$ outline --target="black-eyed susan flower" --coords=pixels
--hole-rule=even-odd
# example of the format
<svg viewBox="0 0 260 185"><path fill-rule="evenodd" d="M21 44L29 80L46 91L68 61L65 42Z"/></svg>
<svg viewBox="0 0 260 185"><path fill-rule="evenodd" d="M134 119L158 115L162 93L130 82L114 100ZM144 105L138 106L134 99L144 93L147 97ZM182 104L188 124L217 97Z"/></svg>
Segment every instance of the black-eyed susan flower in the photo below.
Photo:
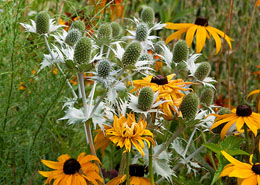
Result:
<svg viewBox="0 0 260 185"><path fill-rule="evenodd" d="M222 115L215 114L211 114L217 117L214 124L212 125L211 130L217 127L222 124L226 123L222 130L221 131L221 138L224 139L224 137L230 128L232 126L235 124L237 131L241 133L242 132L244 132L241 130L244 125L244 124L253 132L256 137L257 133L257 130L260 129L260 114L253 112L252 111L251 107L247 105L239 105L237 108L232 110L231 113Z"/></svg>
<svg viewBox="0 0 260 185"><path fill-rule="evenodd" d="M89 184L99 185L103 180L99 175L99 168L97 164L90 162L93 161L100 163L100 161L96 156L90 155L86 155L85 153L81 153L77 158L77 160L73 158L72 158L67 154L62 155L58 158L58 162L46 160L42 160L42 163L49 167L50 168L54 169L54 171L39 171L39 172L42 176L47 177L47 179L44 184L51 184L53 180L54 185L62 185L66 184L73 185L91 185Z"/></svg>
<svg viewBox="0 0 260 185"><path fill-rule="evenodd" d="M131 113L127 115L127 119L125 116L122 115L118 118L115 114L114 116L113 127L109 129L106 130L106 134L112 142L116 144L121 148L125 147L125 152L130 152L133 144L143 157L144 153L143 148L145 148L145 145L143 141L147 141L146 142L150 148L150 143L154 144L153 136L152 132L146 129L147 124L148 123L141 118L140 118L138 122L136 122L135 115Z"/></svg>
<svg viewBox="0 0 260 185"><path fill-rule="evenodd" d="M105 133L105 130L110 129L108 128L112 128L110 126L106 125L104 125L104 132L101 128L97 130L98 132L94 139L94 143L95 147L96 150L100 149L103 156L104 156L104 152L106 148L107 148L110 143L110 141L108 137Z"/></svg>
<svg viewBox="0 0 260 185"><path fill-rule="evenodd" d="M186 35L186 41L188 45L188 47L190 47L193 41L195 33L196 31L196 53L200 53L205 44L206 38L210 38L211 35L214 39L216 44L216 54L220 51L221 47L221 41L220 37L223 37L227 42L230 48L232 49L231 41L233 41L232 39L223 32L215 28L208 25L208 20L204 18L197 18L194 24L192 23L175 23L167 22L165 28L169 29L178 30L167 37L166 42L167 44L171 41L176 38L180 39L183 33L187 32Z"/></svg>
<svg viewBox="0 0 260 185"><path fill-rule="evenodd" d="M146 77L141 80L134 80L132 85L136 87L130 92L133 92L141 89L142 88L147 86L152 88L154 92L159 92L159 94L156 101L157 102L161 100L167 102L161 103L158 107L164 114L161 115L166 119L170 121L173 117L173 112L174 112L178 113L178 109L181 103L184 96L185 96L183 92L180 91L186 91L191 89L186 87L188 85L193 83L189 82L185 82L181 79L173 79L175 76L175 74L171 74L166 77L160 75L156 76L150 76Z"/></svg>
<svg viewBox="0 0 260 185"><path fill-rule="evenodd" d="M148 172L144 166L136 165L138 164L134 164L129 166L130 180L130 184L133 185L151 185L149 178L144 177L144 174ZM126 180L126 175L121 175L109 181L106 185L118 185L124 183Z"/></svg>
<svg viewBox="0 0 260 185"><path fill-rule="evenodd" d="M226 165L221 173L219 177L221 177L225 176L234 177L238 178L240 185L255 185L260 184L260 163L253 163L252 161L253 155L250 156L250 164L241 162L234 158L224 151L221 151L221 152L224 156L230 163L231 164Z"/></svg>
<svg viewBox="0 0 260 185"><path fill-rule="evenodd" d="M255 3L255 7L258 7L260 4L260 0L259 0Z"/></svg>

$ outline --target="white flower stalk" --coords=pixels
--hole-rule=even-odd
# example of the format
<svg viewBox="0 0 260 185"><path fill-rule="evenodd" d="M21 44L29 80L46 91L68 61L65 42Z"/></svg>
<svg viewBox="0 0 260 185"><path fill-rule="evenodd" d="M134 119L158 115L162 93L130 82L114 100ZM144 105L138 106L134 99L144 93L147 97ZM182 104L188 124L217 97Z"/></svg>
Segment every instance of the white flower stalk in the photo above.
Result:
<svg viewBox="0 0 260 185"><path fill-rule="evenodd" d="M36 25L35 21L31 19L31 24L19 23L25 28L26 32L37 33L36 30ZM63 25L55 25L55 23L54 19L50 19L49 22L50 27L49 28L49 32L46 34L44 35L48 35L49 33L57 31L60 27L66 27Z"/></svg>
<svg viewBox="0 0 260 185"><path fill-rule="evenodd" d="M152 104L151 109L145 111L141 109L140 108L138 104L138 97L133 95L129 93L129 100L130 102L128 104L128 108L129 108L134 112L139 113L143 113L147 118L147 114L150 113L154 112L162 114L164 113L162 112L157 109L156 108L160 105L166 102L161 100L155 103L156 100L159 94L159 92L156 92L154 95Z"/></svg>
<svg viewBox="0 0 260 185"><path fill-rule="evenodd" d="M215 89L215 86L211 84L217 81L210 77L207 77L201 81L202 80L198 80L195 76L195 73L197 69L200 65L200 63L195 63L195 62L197 59L201 54L192 54L194 55L190 55L187 61L186 63L185 61L188 71L189 69L190 75L188 76L191 76L195 78L196 80L196 82L198 82L204 85L204 86L208 86L214 89Z"/></svg>

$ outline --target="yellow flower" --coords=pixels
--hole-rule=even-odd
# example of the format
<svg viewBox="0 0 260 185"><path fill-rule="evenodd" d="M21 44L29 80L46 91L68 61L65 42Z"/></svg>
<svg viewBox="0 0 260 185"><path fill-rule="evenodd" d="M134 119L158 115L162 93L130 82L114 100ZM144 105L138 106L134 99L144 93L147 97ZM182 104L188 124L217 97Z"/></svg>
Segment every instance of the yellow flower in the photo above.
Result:
<svg viewBox="0 0 260 185"><path fill-rule="evenodd" d="M259 114L260 110L260 89L256 89L258 90L255 90L249 93L247 97L247 100L251 95L258 94L256 108L256 110Z"/></svg>
<svg viewBox="0 0 260 185"><path fill-rule="evenodd" d="M234 123L236 126L237 131L241 133L242 132L244 132L241 130L245 123L246 123L247 127L253 132L256 137L257 133L257 130L260 129L260 114L252 112L252 109L247 105L240 105L236 108L238 109L233 109L230 114L219 115L217 114L210 114L217 117L216 122L212 125L211 130L217 127L222 124L226 123L222 130L221 131L221 138L224 139L224 137L229 129Z"/></svg>
<svg viewBox="0 0 260 185"><path fill-rule="evenodd" d="M213 27L209 26L208 25L208 20L203 18L197 18L195 22L195 24L191 23L175 23L167 22L165 27L168 29L178 30L167 37L166 42L166 44L176 38L180 39L183 33L187 32L186 35L186 41L189 47L191 46L196 31L196 53L200 53L205 44L206 38L210 39L210 35L214 38L216 45L216 54L220 51L221 45L221 41L220 37L223 37L227 42L230 48L232 49L231 41L234 41L223 32Z"/></svg>
<svg viewBox="0 0 260 185"><path fill-rule="evenodd" d="M260 4L260 0L259 0L255 3L255 7L258 7Z"/></svg>
<svg viewBox="0 0 260 185"><path fill-rule="evenodd" d="M231 177L235 177L239 179L240 185L255 185L260 184L260 163L252 163L252 161L253 155L250 156L250 164L241 162L237 160L224 151L221 151L221 152L224 156L230 163L231 164L226 165L221 173L219 177L227 176Z"/></svg>
<svg viewBox="0 0 260 185"><path fill-rule="evenodd" d="M106 148L107 148L110 143L110 140L109 139L105 134L101 129L98 129L98 132L94 139L94 143L95 147L96 150L101 149L101 152L104 157L104 152ZM104 130L106 130L110 128L109 126L105 125L104 126Z"/></svg>
<svg viewBox="0 0 260 185"><path fill-rule="evenodd" d="M18 90L22 91L26 89L25 82L21 82L20 81Z"/></svg>
<svg viewBox="0 0 260 185"><path fill-rule="evenodd" d="M143 149L145 146L143 141L147 141L148 147L150 147L150 142L154 144L153 136L152 132L146 129L147 124L148 123L141 118L143 117L140 118L138 124L135 119L135 114L131 113L127 115L127 119L126 117L121 115L119 118L116 115L114 116L113 127L107 130L106 129L106 134L113 143L117 144L120 148L125 147L126 150L123 152L130 152L133 144L144 158L144 154Z"/></svg>
<svg viewBox="0 0 260 185"><path fill-rule="evenodd" d="M156 101L157 102L161 100L170 100L158 106L158 108L162 110L163 114L161 115L167 120L171 120L173 117L173 112L178 112L177 108L178 109L181 103L184 96L186 96L180 91L183 91L192 90L188 88L185 88L186 85L191 84L193 83L189 82L185 82L181 79L172 80L175 76L175 74L171 74L166 77L160 75L155 77L151 76L146 77L141 80L134 80L132 85L136 87L130 92L133 92L147 86L151 87L155 93L156 92L159 91L159 94Z"/></svg>
<svg viewBox="0 0 260 185"><path fill-rule="evenodd" d="M73 185L91 185L89 184L99 185L103 180L99 175L99 170L98 166L90 161L95 161L99 163L100 163L100 161L96 156L90 155L85 155L85 153L81 153L78 157L77 160L73 158L72 158L67 154L62 155L58 158L58 162L46 160L41 160L43 164L44 164L50 168L54 169L54 171L39 171L39 172L42 176L47 177L47 179L44 184L51 184L53 179L55 185L62 185L66 184Z"/></svg>
<svg viewBox="0 0 260 185"><path fill-rule="evenodd" d="M145 171L146 173L146 169L142 166L135 164L129 166L130 180L130 185L151 185L151 183L149 179L145 177L144 176ZM126 174L119 176L109 181L106 185L118 185L124 183L126 180Z"/></svg>

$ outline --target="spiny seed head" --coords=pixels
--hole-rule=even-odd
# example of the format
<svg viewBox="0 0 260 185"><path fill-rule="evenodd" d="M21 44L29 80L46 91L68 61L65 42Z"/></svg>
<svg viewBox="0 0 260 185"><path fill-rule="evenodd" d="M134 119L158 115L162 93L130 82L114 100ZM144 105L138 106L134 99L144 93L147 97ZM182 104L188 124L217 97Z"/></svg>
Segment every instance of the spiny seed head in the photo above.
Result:
<svg viewBox="0 0 260 185"><path fill-rule="evenodd" d="M144 54L140 56L138 60L141 61L151 61L152 59L150 55L148 54Z"/></svg>
<svg viewBox="0 0 260 185"><path fill-rule="evenodd" d="M202 81L208 76L211 70L211 65L207 62L202 62L199 66L195 72L194 76L199 80Z"/></svg>
<svg viewBox="0 0 260 185"><path fill-rule="evenodd" d="M100 26L98 30L98 39L110 39L112 36L112 28L110 24L108 23L107 23L100 25Z"/></svg>
<svg viewBox="0 0 260 185"><path fill-rule="evenodd" d="M163 52L163 46L165 45L164 41L158 41L154 46L154 50L156 54L162 54Z"/></svg>
<svg viewBox="0 0 260 185"><path fill-rule="evenodd" d="M104 78L105 78L109 75L111 68L110 62L106 59L104 59L100 61L98 65L98 69L97 72L98 70L98 75Z"/></svg>
<svg viewBox="0 0 260 185"><path fill-rule="evenodd" d="M154 23L155 16L154 11L151 7L147 7L143 9L141 13L141 18L143 21L144 22L150 24Z"/></svg>
<svg viewBox="0 0 260 185"><path fill-rule="evenodd" d="M184 119L185 118L187 120L191 120L195 118L198 108L199 100L197 95L195 94L197 93L190 93L184 97L182 102L180 106L180 109L182 113Z"/></svg>
<svg viewBox="0 0 260 185"><path fill-rule="evenodd" d="M84 22L80 21L82 20L76 20L78 21L74 21L71 26L70 29L77 29L83 34L85 31L85 26Z"/></svg>
<svg viewBox="0 0 260 185"><path fill-rule="evenodd" d="M148 27L146 23L142 23L138 25L136 31L136 40L141 41L145 41L147 39L148 33Z"/></svg>
<svg viewBox="0 0 260 185"><path fill-rule="evenodd" d="M50 17L48 13L44 11L40 12L39 12L36 17L35 21L36 25L36 32L39 34L45 34L49 32L50 22Z"/></svg>
<svg viewBox="0 0 260 185"><path fill-rule="evenodd" d="M146 111L150 109L151 109L153 102L154 97L154 93L152 89L149 87L145 87L141 89L138 97L138 105L141 110Z"/></svg>
<svg viewBox="0 0 260 185"><path fill-rule="evenodd" d="M138 59L140 56L142 48L140 43L136 41L134 41L128 45L126 49L124 54L123 55L122 62L125 66L130 65L131 65L135 64Z"/></svg>
<svg viewBox="0 0 260 185"><path fill-rule="evenodd" d="M200 97L200 102L206 104L207 106L211 105L212 102L214 97L214 90L211 88L207 88L203 90Z"/></svg>
<svg viewBox="0 0 260 185"><path fill-rule="evenodd" d="M121 28L120 24L116 22L112 22L111 24L112 32L112 37L115 38L113 37L118 37L119 36L121 32Z"/></svg>
<svg viewBox="0 0 260 185"><path fill-rule="evenodd" d="M188 57L188 46L185 40L180 40L175 44L173 52L173 61L176 63L183 62L181 61L186 61Z"/></svg>
<svg viewBox="0 0 260 185"><path fill-rule="evenodd" d="M91 51L92 43L91 45L91 40L87 37L82 37L77 43L75 49L74 55L74 59L78 64L89 63L90 59Z"/></svg>
<svg viewBox="0 0 260 185"><path fill-rule="evenodd" d="M66 43L71 46L75 46L73 45L81 38L82 34L78 29L70 29L65 39L65 43Z"/></svg>

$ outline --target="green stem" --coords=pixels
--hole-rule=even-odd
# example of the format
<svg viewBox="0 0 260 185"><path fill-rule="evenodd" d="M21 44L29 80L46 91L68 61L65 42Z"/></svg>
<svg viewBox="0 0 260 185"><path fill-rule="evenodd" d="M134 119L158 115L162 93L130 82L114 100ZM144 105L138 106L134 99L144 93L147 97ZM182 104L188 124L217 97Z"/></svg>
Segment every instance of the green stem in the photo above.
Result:
<svg viewBox="0 0 260 185"><path fill-rule="evenodd" d="M149 172L151 185L154 185L155 184L154 181L153 164L152 165L153 157L153 147L151 143L149 150Z"/></svg>
<svg viewBox="0 0 260 185"><path fill-rule="evenodd" d="M130 185L130 176L129 171L130 157L130 152L126 152L126 175L127 185Z"/></svg>
<svg viewBox="0 0 260 185"><path fill-rule="evenodd" d="M210 150L209 155L210 161L212 164L215 171L217 170L217 169L213 156L211 151ZM203 131L201 131L202 138L204 143L206 144L207 143L205 135Z"/></svg>
<svg viewBox="0 0 260 185"><path fill-rule="evenodd" d="M246 151L249 151L249 141L248 130L246 125L244 125L244 130L246 142Z"/></svg>

